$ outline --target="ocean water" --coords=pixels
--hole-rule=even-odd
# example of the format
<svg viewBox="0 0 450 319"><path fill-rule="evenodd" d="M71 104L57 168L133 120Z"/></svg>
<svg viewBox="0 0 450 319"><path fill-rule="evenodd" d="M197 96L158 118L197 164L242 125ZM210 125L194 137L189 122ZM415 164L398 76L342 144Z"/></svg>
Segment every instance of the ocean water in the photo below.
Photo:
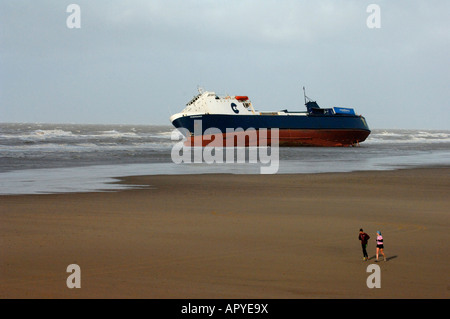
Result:
<svg viewBox="0 0 450 319"><path fill-rule="evenodd" d="M7 124L0 124L0 194L29 194L67 192L112 191L131 186L126 186L116 183L118 177L136 175L217 173L250 174L259 174L262 167L275 166L274 156L271 163L249 163L248 156L243 163L238 163L236 158L224 158L225 163L174 163L171 154L172 150L179 140L172 140L172 136L181 137L171 126L43 124ZM280 148L276 168L277 174L298 173L344 172L366 170L384 170L435 165L450 165L450 130L414 130L374 129L368 139L357 147L334 148L312 147L294 147Z"/></svg>

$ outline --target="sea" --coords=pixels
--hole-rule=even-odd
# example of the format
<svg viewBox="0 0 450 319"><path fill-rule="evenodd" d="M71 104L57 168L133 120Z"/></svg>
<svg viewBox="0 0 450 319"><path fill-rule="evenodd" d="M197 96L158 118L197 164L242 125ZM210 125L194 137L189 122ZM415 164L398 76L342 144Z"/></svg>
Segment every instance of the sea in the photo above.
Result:
<svg viewBox="0 0 450 319"><path fill-rule="evenodd" d="M191 160L179 161L183 136L171 126L139 125L49 124L11 123L0 123L0 195L42 194L76 192L115 191L126 188L152 187L143 185L124 185L118 182L119 177L140 175L209 174L215 173L232 174L260 174L263 167L272 167L271 173L281 174L296 173L302 174L309 173L343 172L377 170L388 170L432 166L450 166L450 130L440 130L373 129L366 141L355 147L280 147L277 152L270 149L257 149L259 156L254 163L247 152L244 161L237 159L238 149L232 157L224 157L223 161ZM174 154L178 154L178 160L174 159Z"/></svg>

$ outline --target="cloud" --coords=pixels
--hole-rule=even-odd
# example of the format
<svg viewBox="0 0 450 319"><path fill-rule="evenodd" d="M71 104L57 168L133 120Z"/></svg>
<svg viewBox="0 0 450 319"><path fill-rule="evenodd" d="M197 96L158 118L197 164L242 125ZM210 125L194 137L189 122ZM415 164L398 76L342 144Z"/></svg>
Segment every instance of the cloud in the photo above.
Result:
<svg viewBox="0 0 450 319"><path fill-rule="evenodd" d="M110 4L103 11L98 10L97 20L102 24L116 30L134 30L138 35L146 34L150 40L158 40L161 44L177 43L187 48L202 47L213 47L220 44L229 46L247 44L250 48L254 45L272 45L291 46L298 43L318 41L338 35L350 27L355 22L354 13L362 7L355 2L343 2L338 5L332 1L324 1L318 4L306 1L228 1L134 1L131 8L126 2Z"/></svg>

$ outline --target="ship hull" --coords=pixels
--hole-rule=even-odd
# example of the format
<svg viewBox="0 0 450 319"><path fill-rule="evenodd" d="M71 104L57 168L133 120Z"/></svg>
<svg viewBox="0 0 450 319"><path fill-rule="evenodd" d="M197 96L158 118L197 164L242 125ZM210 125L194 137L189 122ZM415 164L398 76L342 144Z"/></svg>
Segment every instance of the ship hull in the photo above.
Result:
<svg viewBox="0 0 450 319"><path fill-rule="evenodd" d="M202 114L204 115L184 116L174 119L171 123L178 128L182 128L187 137L186 144L193 146L250 146L271 145L275 143L280 146L323 146L330 147L355 145L365 140L371 133L363 116L346 116L276 115L242 115L238 116L213 114ZM278 129L278 136L274 135L273 129Z"/></svg>

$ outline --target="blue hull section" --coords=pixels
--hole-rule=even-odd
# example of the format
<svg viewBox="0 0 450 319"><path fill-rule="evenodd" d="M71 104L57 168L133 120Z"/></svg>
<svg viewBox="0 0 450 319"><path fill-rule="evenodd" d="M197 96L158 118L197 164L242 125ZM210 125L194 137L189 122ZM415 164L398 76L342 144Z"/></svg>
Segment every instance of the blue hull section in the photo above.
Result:
<svg viewBox="0 0 450 319"><path fill-rule="evenodd" d="M347 130L366 131L370 134L370 130L363 116L326 116L310 115L306 116L286 115L232 115L206 114L204 115L186 116L178 118L173 121L173 125L178 128L184 128L193 134L199 135L199 128L195 129L194 126L195 121L202 121L196 123L201 123L201 135L207 128L216 128L225 134L228 129L232 129L241 128L245 130L249 128L259 129L264 128L270 129L275 128L282 130Z"/></svg>

